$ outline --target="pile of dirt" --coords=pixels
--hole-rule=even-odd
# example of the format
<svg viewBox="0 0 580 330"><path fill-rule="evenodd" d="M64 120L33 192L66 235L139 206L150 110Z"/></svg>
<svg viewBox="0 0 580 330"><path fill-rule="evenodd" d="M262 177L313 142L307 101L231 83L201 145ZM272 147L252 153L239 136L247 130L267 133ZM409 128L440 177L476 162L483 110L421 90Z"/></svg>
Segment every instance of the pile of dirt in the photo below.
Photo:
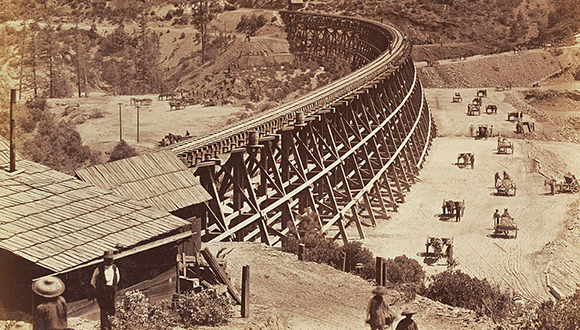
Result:
<svg viewBox="0 0 580 330"><path fill-rule="evenodd" d="M464 61L432 67L423 67L418 70L420 79L424 87L429 88L465 88L505 86L527 86L548 76L561 69L558 59L548 52L536 51L531 51L526 53L512 54L503 54L498 56L478 58L474 57Z"/></svg>
<svg viewBox="0 0 580 330"><path fill-rule="evenodd" d="M540 92L529 90L518 94L506 93L506 102L511 104L520 111L522 111L543 124L544 128L541 132L536 132L533 137L539 139L544 140L565 142L580 143L580 117L577 111L580 101L580 93L576 92L557 92L553 91L545 92Z"/></svg>

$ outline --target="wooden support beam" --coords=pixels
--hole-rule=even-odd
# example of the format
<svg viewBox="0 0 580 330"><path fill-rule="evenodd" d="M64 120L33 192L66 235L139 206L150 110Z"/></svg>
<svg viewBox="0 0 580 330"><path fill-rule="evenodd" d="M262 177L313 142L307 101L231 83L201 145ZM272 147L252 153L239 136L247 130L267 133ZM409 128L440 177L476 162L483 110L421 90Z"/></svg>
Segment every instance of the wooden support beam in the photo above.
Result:
<svg viewBox="0 0 580 330"><path fill-rule="evenodd" d="M208 248L205 248L200 251L208 264L214 272L218 280L222 283L227 285L228 291L232 297L238 304L242 303L240 295L221 266L219 264L216 259Z"/></svg>

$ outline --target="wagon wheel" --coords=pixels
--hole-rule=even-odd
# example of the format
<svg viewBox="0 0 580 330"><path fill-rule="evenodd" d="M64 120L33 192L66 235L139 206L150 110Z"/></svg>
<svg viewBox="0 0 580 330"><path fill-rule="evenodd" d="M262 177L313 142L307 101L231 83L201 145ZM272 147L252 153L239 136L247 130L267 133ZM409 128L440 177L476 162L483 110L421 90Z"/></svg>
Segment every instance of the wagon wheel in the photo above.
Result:
<svg viewBox="0 0 580 330"><path fill-rule="evenodd" d="M576 183L578 184L573 184L571 185L571 189L572 193L578 193L580 190L580 184Z"/></svg>

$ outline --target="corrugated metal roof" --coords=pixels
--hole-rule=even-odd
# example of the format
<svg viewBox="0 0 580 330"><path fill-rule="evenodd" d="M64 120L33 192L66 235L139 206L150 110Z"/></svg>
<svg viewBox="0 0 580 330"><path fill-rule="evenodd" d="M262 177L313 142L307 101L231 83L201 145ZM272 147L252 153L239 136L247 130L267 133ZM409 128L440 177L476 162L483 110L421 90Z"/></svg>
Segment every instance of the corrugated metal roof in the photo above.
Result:
<svg viewBox="0 0 580 330"><path fill-rule="evenodd" d="M60 272L101 257L103 250L112 249L118 244L131 247L187 225L187 221L147 205L118 196L109 191L90 185L75 178L30 161L17 161L17 171L12 173L0 169L0 247L49 270Z"/></svg>
<svg viewBox="0 0 580 330"><path fill-rule="evenodd" d="M0 134L0 169L9 168L10 160L9 145L9 141L2 136ZM15 155L16 161L21 160L24 158L17 152L16 151Z"/></svg>
<svg viewBox="0 0 580 330"><path fill-rule="evenodd" d="M170 212L192 205L198 204L211 199L209 193L200 185L199 181L193 174L172 152L166 150L157 152L146 154L94 166L77 171L76 175L84 181L107 190L111 190L117 195L143 202L156 208Z"/></svg>

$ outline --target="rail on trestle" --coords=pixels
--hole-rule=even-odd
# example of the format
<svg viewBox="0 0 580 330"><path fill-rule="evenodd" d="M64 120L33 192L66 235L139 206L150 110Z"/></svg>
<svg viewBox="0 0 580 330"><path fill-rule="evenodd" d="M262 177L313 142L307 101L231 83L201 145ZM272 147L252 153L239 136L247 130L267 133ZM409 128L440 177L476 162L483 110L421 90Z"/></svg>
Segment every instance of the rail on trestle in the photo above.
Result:
<svg viewBox="0 0 580 330"><path fill-rule="evenodd" d="M257 118L249 119L202 139L173 145L168 147L194 169L201 183L213 198L207 203L203 223L203 240L207 242L227 240L249 241L256 240L272 245L282 242L292 234L300 237L300 221L305 210L310 209L321 233L348 243L347 227L355 225L358 238L365 238L363 217L373 224L397 209L419 174L435 133L435 127L410 55L410 44L398 31L389 26L366 20L329 15L282 11L282 16L286 24L291 51L311 51L314 58L344 56L358 66L356 71L299 99L271 110Z"/></svg>

